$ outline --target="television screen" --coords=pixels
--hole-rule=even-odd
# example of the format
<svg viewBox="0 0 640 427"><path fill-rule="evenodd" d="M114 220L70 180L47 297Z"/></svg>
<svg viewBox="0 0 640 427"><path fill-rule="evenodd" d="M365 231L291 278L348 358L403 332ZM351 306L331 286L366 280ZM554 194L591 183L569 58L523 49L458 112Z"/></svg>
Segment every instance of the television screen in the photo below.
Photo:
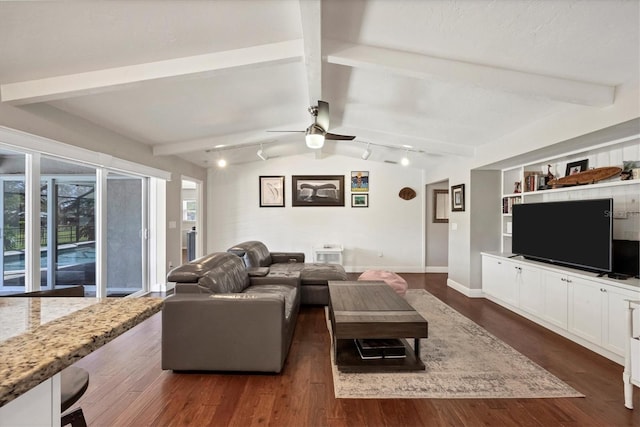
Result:
<svg viewBox="0 0 640 427"><path fill-rule="evenodd" d="M512 253L529 258L591 270L608 272L612 270L612 251L613 199L594 199L588 200L517 204L513 208Z"/></svg>

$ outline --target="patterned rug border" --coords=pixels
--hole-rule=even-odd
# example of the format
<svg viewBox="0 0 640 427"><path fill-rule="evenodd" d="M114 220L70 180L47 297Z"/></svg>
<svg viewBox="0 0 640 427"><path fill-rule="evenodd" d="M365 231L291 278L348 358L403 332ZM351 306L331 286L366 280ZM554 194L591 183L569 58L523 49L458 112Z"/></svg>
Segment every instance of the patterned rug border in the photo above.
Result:
<svg viewBox="0 0 640 427"><path fill-rule="evenodd" d="M423 398L434 399L458 399L569 398L584 398L584 395L483 328L444 303L424 289L412 289L407 292L407 300L424 298L447 315L452 316L452 323L458 322L467 333L467 329L478 335L469 335L498 347L500 357L509 357L522 364L522 379L540 379L545 382L544 390L527 389L527 385L511 383L516 389L509 388L509 379L492 378L490 373L483 378L483 373L473 373L473 377L488 386L499 384L504 389L480 390L463 390L451 391L428 389L429 384L448 381L450 374L429 371L427 344L433 335L433 323L429 323L429 337L421 346L421 357L427 367L425 371L386 373L345 373L338 371L334 358L333 343L331 338L330 356L332 368L335 398L384 399L419 399ZM328 320L328 308L324 308L330 337L332 335L331 326ZM420 312L418 300L411 304ZM429 322L429 315L424 316Z"/></svg>

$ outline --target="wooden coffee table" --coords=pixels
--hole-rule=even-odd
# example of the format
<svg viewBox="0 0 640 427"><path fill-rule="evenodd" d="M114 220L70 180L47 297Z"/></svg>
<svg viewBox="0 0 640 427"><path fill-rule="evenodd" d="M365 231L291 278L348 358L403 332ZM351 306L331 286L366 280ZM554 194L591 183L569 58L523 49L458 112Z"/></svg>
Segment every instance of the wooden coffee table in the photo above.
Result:
<svg viewBox="0 0 640 427"><path fill-rule="evenodd" d="M420 359L420 338L428 338L428 322L409 304L384 282L376 281L328 281L330 300L329 311L332 330L335 361L339 370L345 372L374 372L424 370L425 366ZM399 338L405 347L406 358L396 358L362 359L353 339L368 339L370 338L380 339L389 338ZM405 338L415 338L414 350L410 348Z"/></svg>

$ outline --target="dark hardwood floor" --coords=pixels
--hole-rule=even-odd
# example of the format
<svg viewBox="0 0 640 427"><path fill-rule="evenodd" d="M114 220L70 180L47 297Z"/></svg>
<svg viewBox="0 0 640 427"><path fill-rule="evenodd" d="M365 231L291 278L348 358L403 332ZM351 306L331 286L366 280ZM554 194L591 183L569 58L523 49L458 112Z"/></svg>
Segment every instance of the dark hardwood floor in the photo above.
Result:
<svg viewBox="0 0 640 427"><path fill-rule="evenodd" d="M89 389L79 402L90 426L241 426L260 425L285 426L640 426L640 391L636 390L634 398L635 411L623 406L622 367L484 299L469 299L446 286L446 274L402 274L412 288L424 288L584 394L587 398L538 399L334 399L329 355L330 344L322 307L302 307L293 342L283 373L276 375L198 373L192 374L177 374L160 369L161 318L156 315L77 363L91 372Z"/></svg>

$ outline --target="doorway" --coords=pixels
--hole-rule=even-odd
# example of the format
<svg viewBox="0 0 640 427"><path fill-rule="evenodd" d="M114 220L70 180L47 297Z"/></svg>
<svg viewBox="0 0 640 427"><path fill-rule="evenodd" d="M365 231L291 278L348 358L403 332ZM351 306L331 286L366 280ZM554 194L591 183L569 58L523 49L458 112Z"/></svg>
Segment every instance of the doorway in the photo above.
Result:
<svg viewBox="0 0 640 427"><path fill-rule="evenodd" d="M203 225L202 216L202 182L192 178L182 177L181 198L182 212L181 217L182 263L185 263L201 256L203 251L202 244Z"/></svg>

